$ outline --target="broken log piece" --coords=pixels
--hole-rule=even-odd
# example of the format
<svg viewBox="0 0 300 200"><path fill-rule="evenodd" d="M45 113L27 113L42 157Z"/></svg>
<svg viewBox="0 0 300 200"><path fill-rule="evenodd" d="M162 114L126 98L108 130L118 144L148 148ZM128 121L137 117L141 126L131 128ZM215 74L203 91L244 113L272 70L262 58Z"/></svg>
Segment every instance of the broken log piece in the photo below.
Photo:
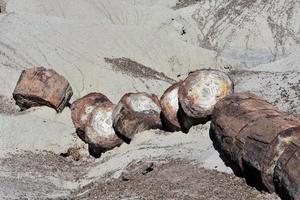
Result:
<svg viewBox="0 0 300 200"><path fill-rule="evenodd" d="M73 94L72 89L68 81L62 76L57 73L51 69L46 69L42 67L37 67L23 70L13 93L13 97L15 100L17 105L23 110L33 107L40 106L46 106L54 108L57 112L61 112L69 101Z"/></svg>
<svg viewBox="0 0 300 200"><path fill-rule="evenodd" d="M167 130L174 131L180 131L181 129L181 127L177 116L179 108L178 93L179 87L181 83L182 82L178 82L169 87L164 93L161 98L160 101L162 112L162 116L163 126L165 126Z"/></svg>
<svg viewBox="0 0 300 200"><path fill-rule="evenodd" d="M84 142L88 143L95 153L96 152L104 152L108 150L110 150L116 147L121 145L123 142L116 134L113 128L112 123L112 113L114 109L115 105L108 101L100 104L94 108L87 122L85 130L85 135L86 141Z"/></svg>
<svg viewBox="0 0 300 200"><path fill-rule="evenodd" d="M71 117L76 130L83 131L85 130L86 124L94 108L99 105L106 102L112 102L104 95L105 94L93 92L95 93L90 93L79 99L78 99L72 103L71 108Z"/></svg>
<svg viewBox="0 0 300 200"><path fill-rule="evenodd" d="M238 93L226 97L222 100L218 102L215 106L212 116L211 130L213 138L215 142L230 163L235 164L237 168L237 170L242 171L242 164L240 158L240 149L243 149L244 141L239 136L241 130L246 128L250 124L265 117L271 117L280 116L282 113L275 108L271 104L255 95L250 93Z"/></svg>
<svg viewBox="0 0 300 200"><path fill-rule="evenodd" d="M263 182L270 192L275 192L275 189L273 181L274 170L277 164L277 163L281 163L281 160L291 156L299 147L300 149L300 126L299 126L297 127L290 128L279 133L277 137L274 139L270 145L268 150L264 156L264 158L261 165L262 165L262 178Z"/></svg>
<svg viewBox="0 0 300 200"><path fill-rule="evenodd" d="M152 94L142 93L126 93L121 99L117 105L113 113L113 126L116 132L129 142L134 136L136 134L143 131L151 129L160 129L162 126L160 117L161 109L159 101L156 95Z"/></svg>
<svg viewBox="0 0 300 200"><path fill-rule="evenodd" d="M229 76L225 73L218 70L206 69L201 69L203 70L198 70L191 73L189 75L182 83L179 88L179 92L178 93L180 106L188 121L183 125L187 127L200 123L204 120L209 118L211 115L214 107L217 102L228 95L233 93L234 89L234 85L232 81ZM184 121L184 116L182 120ZM196 120L199 119L199 122Z"/></svg>
<svg viewBox="0 0 300 200"><path fill-rule="evenodd" d="M274 173L274 179L276 190L276 191L280 196L283 199L299 200L300 198L300 148L298 148L291 156L287 153L282 155L282 159L279 160L275 168Z"/></svg>

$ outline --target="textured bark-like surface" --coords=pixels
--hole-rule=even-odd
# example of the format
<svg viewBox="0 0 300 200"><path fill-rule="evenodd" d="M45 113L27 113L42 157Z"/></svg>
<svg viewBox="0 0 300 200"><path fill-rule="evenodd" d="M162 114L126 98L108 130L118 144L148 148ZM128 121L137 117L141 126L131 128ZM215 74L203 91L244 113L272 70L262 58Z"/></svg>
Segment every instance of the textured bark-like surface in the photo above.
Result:
<svg viewBox="0 0 300 200"><path fill-rule="evenodd" d="M126 93L121 99L117 105L113 113L113 126L116 132L126 139L131 140L134 135L145 130L154 129L158 129L162 127L162 125L160 117L161 109L159 101L156 95L152 94L142 93Z"/></svg>
<svg viewBox="0 0 300 200"><path fill-rule="evenodd" d="M102 152L113 149L114 148L121 145L124 142L116 135L112 125L112 113L114 109L115 105L108 101L102 103L95 107L91 114L91 115L86 125L85 131L85 135L86 141L90 146L90 148L92 148L94 152Z"/></svg>
<svg viewBox="0 0 300 200"><path fill-rule="evenodd" d="M188 77L184 80L179 88L179 93L178 93L180 105L182 109L186 116L192 119L205 119L209 117L212 113L214 107L217 102L226 96L233 93L234 87L233 83L227 74L223 72L217 70L207 69L202 69L190 73ZM191 123L196 122L195 120L191 120L190 119Z"/></svg>
<svg viewBox="0 0 300 200"><path fill-rule="evenodd" d="M249 183L262 189L266 189L269 191L274 191L274 184L273 179L274 169L279 160L283 159L290 156L292 151L299 143L299 133L300 119L289 116L279 111L269 103L250 93L238 93L226 97L217 103L213 112L212 119L211 130L214 141L229 163L238 167L239 170L242 171Z"/></svg>
<svg viewBox="0 0 300 200"><path fill-rule="evenodd" d="M242 170L241 156L241 152L243 148L245 141L246 135L241 136L241 131L247 127L251 123L262 118L267 117L280 116L281 114L277 109L267 102L261 99L257 96L253 94L247 93L237 93L239 94L234 94L227 97L217 103L213 112L212 116L212 120L211 127L213 134L213 138L215 139L216 143L225 156L228 161L237 164Z"/></svg>
<svg viewBox="0 0 300 200"><path fill-rule="evenodd" d="M62 76L57 73L51 69L46 69L42 67L37 67L23 70L13 93L13 97L16 101L16 104L23 110L27 109L31 107L40 106L48 106L54 108L57 112L61 112L69 101L73 94L72 89L68 81Z"/></svg>
<svg viewBox="0 0 300 200"><path fill-rule="evenodd" d="M179 131L181 130L181 126L177 116L178 114L179 107L178 94L179 87L181 83L182 82L178 82L169 87L164 93L161 98L160 101L162 112L162 117L163 127L164 125L166 129L172 131Z"/></svg>
<svg viewBox="0 0 300 200"><path fill-rule="evenodd" d="M263 182L270 192L271 191L275 191L275 188L273 182L274 169L275 169L277 163L281 162L281 159L284 159L284 157L290 157L292 153L296 151L296 149L300 148L300 126L296 127L290 128L279 133L277 137L273 140L269 147L267 152L266 153L262 162L262 178Z"/></svg>
<svg viewBox="0 0 300 200"><path fill-rule="evenodd" d="M275 166L274 175L274 179L275 183L276 191L283 199L288 199L299 200L300 198L300 149L299 147L295 153L290 156L291 151L290 151L282 156L282 159L279 160L276 167Z"/></svg>
<svg viewBox="0 0 300 200"><path fill-rule="evenodd" d="M270 188L272 192L272 188L266 186L268 185L272 185L273 181L265 183L262 179L262 164L266 157L265 152L267 152L271 145L272 141L274 141L279 134L281 132L290 128L295 127L300 125L300 121L296 119L286 116L283 113L282 116L278 116L269 118L262 118L250 124L243 131L242 129L241 135L245 136L245 142L241 156L243 163L244 173L248 179L256 183L257 184L261 183L261 187L263 187L266 189ZM264 167L266 168L272 167L268 165Z"/></svg>
<svg viewBox="0 0 300 200"><path fill-rule="evenodd" d="M112 102L104 95L105 94L93 92L95 93L90 93L79 99L78 99L72 103L71 108L72 114L71 112L71 117L76 130L79 130L84 131L86 126L86 124L94 108L99 105L106 102Z"/></svg>

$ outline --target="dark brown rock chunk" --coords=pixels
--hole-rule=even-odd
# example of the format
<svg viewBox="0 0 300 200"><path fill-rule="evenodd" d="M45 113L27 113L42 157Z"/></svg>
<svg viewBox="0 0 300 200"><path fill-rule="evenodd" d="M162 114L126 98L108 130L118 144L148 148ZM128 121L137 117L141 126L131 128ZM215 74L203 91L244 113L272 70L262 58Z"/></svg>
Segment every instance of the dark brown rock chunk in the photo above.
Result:
<svg viewBox="0 0 300 200"><path fill-rule="evenodd" d="M88 121L87 122L85 130L85 137L83 137L87 140L84 142L88 143L95 153L96 152L104 152L108 150L110 150L120 145L124 142L116 135L112 125L112 115L115 105L110 102L104 102L94 108Z"/></svg>
<svg viewBox="0 0 300 200"><path fill-rule="evenodd" d="M90 93L79 99L78 99L72 103L71 108L72 114L71 112L71 117L76 130L83 131L85 130L86 124L92 112L95 108L97 106L103 103L108 102L112 102L104 95L105 94L93 92L95 93Z"/></svg>
<svg viewBox="0 0 300 200"><path fill-rule="evenodd" d="M189 75L182 83L179 88L179 92L178 94L179 98L180 106L182 110L181 119L183 125L187 130L193 125L200 123L206 122L211 115L214 107L217 102L228 95L232 94L234 89L233 83L229 76L225 73L217 70L207 69L201 69L203 70L198 70L191 73Z"/></svg>
<svg viewBox="0 0 300 200"><path fill-rule="evenodd" d="M181 126L177 116L179 108L178 93L179 87L181 83L182 82L178 82L169 87L164 93L161 98L160 101L162 111L162 115L163 125L167 127L165 128L171 131L179 131L181 130Z"/></svg>
<svg viewBox="0 0 300 200"><path fill-rule="evenodd" d="M134 136L136 134L143 131L151 129L157 129L162 127L160 117L161 109L159 101L156 95L152 94L142 93L126 93L121 99L117 105L113 113L113 126L117 133L126 139L131 140Z"/></svg>
<svg viewBox="0 0 300 200"><path fill-rule="evenodd" d="M61 112L69 101L73 93L70 85L68 81L62 76L57 73L51 69L46 69L42 67L38 67L36 68L31 68L23 71L20 77L13 93L13 97L16 101L16 104L23 110L27 109L31 107L40 106L48 106L54 108L57 112Z"/></svg>

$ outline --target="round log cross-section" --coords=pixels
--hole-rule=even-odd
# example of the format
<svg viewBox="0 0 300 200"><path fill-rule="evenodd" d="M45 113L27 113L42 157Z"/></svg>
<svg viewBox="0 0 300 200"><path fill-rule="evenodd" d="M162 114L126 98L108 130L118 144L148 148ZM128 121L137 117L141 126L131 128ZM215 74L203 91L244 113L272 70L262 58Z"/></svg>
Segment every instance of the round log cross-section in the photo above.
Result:
<svg viewBox="0 0 300 200"><path fill-rule="evenodd" d="M142 93L126 93L121 99L117 105L113 113L113 126L117 133L122 137L129 142L133 137L136 134L145 130L162 128L162 126L160 117L161 109L159 101L156 95L152 94Z"/></svg>
<svg viewBox="0 0 300 200"><path fill-rule="evenodd" d="M72 114L71 112L71 117L74 125L76 129L84 130L86 126L87 120L88 122L89 117L93 110L96 106L105 102L111 102L106 96L101 93L99 93L93 92L95 93L90 93L77 100L72 103L71 108Z"/></svg>
<svg viewBox="0 0 300 200"><path fill-rule="evenodd" d="M225 157L227 162L233 167L237 167L239 171L242 171L248 181L259 188L263 188L271 192L275 191L276 183L274 183L274 170L279 163L283 163L283 160L291 157L293 151L299 147L300 135L299 131L300 119L290 116L285 113L281 112L266 101L250 93L237 93L226 97L219 101L215 106L212 116L211 131L212 137L219 150ZM294 189L288 185L287 192ZM286 180L280 177L282 181L286 183Z"/></svg>
<svg viewBox="0 0 300 200"><path fill-rule="evenodd" d="M163 127L164 125L166 129L170 131L179 131L181 130L181 126L177 116L179 108L178 93L179 87L181 83L182 82L178 82L169 87L164 93L161 98L160 101L162 111L162 115Z"/></svg>
<svg viewBox="0 0 300 200"><path fill-rule="evenodd" d="M115 106L115 105L110 102L105 102L101 104L95 107L95 108L92 112L85 129L85 135L86 141L90 146L90 148L92 148L94 152L104 152L108 150L110 150L120 145L124 142L116 135L112 125L112 113Z"/></svg>
<svg viewBox="0 0 300 200"><path fill-rule="evenodd" d="M201 69L203 70L198 70L191 73L189 75L182 83L179 88L179 93L178 93L180 105L183 112L186 116L182 117L183 124L187 129L191 126L198 123L205 122L207 118L211 116L213 109L216 103L221 99L228 95L233 93L234 85L232 81L229 76L225 73L217 70L209 69Z"/></svg>

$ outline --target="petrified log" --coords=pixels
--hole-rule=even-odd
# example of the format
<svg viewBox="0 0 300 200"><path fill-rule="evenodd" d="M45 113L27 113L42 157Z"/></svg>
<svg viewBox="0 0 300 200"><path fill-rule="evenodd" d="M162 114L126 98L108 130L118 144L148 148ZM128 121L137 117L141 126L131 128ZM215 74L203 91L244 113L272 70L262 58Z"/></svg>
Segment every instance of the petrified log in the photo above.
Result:
<svg viewBox="0 0 300 200"><path fill-rule="evenodd" d="M291 156L287 153L282 155L282 159L279 160L275 168L274 175L274 180L276 188L277 193L284 199L300 200L300 197L300 149L299 147Z"/></svg>
<svg viewBox="0 0 300 200"><path fill-rule="evenodd" d="M283 151L290 146L290 141L299 137L295 131L287 133L300 125L300 120L296 118L291 117L286 114L279 111L269 103L250 93L240 93L227 96L216 104L212 116L212 121L211 128L213 137L219 148L229 162L239 167L239 170L243 171L249 181L254 182L255 186L262 187L270 191L274 191L273 175L274 169L279 158Z"/></svg>
<svg viewBox="0 0 300 200"><path fill-rule="evenodd" d="M31 107L40 106L48 106L54 108L57 112L61 112L69 101L73 93L70 85L68 81L62 76L57 73L51 69L46 69L42 67L34 68L23 70L13 93L13 97L16 101L16 104L23 110L27 109Z"/></svg>
<svg viewBox="0 0 300 200"><path fill-rule="evenodd" d="M169 87L164 93L161 98L160 101L162 112L162 118L163 124L166 128L167 130L174 131L179 131L181 130L181 126L180 124L177 116L179 108L178 93L179 87L181 83L182 82L178 82Z"/></svg>
<svg viewBox="0 0 300 200"><path fill-rule="evenodd" d="M179 88L179 93L178 93L180 105L183 111L186 116L181 117L184 126L188 129L190 126L207 121L211 115L214 107L217 102L226 96L233 93L234 85L232 81L229 76L225 73L217 70L209 69L201 69L203 70L198 70L191 73L189 75L182 83Z"/></svg>
<svg viewBox="0 0 300 200"><path fill-rule="evenodd" d="M94 108L88 121L86 125L85 131L85 135L86 141L90 146L93 150L95 152L103 152L114 148L121 145L123 142L115 133L115 132L112 126L112 113L114 109L115 105L108 101L102 103Z"/></svg>
<svg viewBox="0 0 300 200"><path fill-rule="evenodd" d="M265 184L269 191L275 191L275 189L273 184L273 180L275 177L273 179L274 171L276 165L281 164L291 157L294 152L299 148L300 148L300 126L296 127L290 128L279 133L277 137L273 140L266 153L262 162L262 179L264 184ZM280 183L277 185L281 185ZM276 181L275 184L276 186Z"/></svg>
<svg viewBox="0 0 300 200"><path fill-rule="evenodd" d="M78 132L82 132L85 130L86 124L92 112L96 106L105 102L111 102L106 96L101 93L99 93L93 92L95 93L90 93L79 99L78 99L72 103L71 108L71 116L73 123L75 127Z"/></svg>
<svg viewBox="0 0 300 200"><path fill-rule="evenodd" d="M162 128L160 117L161 109L159 101L156 95L152 94L142 93L126 93L121 99L117 105L113 113L113 126L116 132L125 139L129 142L133 137L136 134L145 130Z"/></svg>

